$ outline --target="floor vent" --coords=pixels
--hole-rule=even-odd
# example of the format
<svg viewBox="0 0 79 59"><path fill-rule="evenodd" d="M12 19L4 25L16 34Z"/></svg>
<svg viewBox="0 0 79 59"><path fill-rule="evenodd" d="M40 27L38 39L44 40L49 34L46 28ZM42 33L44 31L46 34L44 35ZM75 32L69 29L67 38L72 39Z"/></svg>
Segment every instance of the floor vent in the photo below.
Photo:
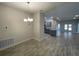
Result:
<svg viewBox="0 0 79 59"><path fill-rule="evenodd" d="M10 46L14 44L14 39L8 39L6 40L1 40L0 43L0 49L3 48L9 47Z"/></svg>

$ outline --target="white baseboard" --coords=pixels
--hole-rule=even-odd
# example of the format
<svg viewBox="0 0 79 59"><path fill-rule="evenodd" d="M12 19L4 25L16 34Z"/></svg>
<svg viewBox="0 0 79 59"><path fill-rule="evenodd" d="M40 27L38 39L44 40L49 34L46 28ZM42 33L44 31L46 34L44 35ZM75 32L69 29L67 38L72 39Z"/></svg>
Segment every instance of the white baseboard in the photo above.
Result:
<svg viewBox="0 0 79 59"><path fill-rule="evenodd" d="M34 39L40 42L42 40L39 38L35 37L32 39Z"/></svg>
<svg viewBox="0 0 79 59"><path fill-rule="evenodd" d="M1 48L0 51L5 50L6 49L17 45L29 40L34 39L32 38L27 38L29 39L25 40L15 43L14 44L4 48Z"/></svg>

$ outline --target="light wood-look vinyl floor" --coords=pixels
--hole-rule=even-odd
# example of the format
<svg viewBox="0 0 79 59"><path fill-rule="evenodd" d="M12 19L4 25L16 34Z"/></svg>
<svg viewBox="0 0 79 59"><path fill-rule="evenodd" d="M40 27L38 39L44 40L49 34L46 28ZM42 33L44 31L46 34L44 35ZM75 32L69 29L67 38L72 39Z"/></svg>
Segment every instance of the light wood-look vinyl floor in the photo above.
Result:
<svg viewBox="0 0 79 59"><path fill-rule="evenodd" d="M79 56L79 34L73 34L65 33L67 34L63 34L57 37L54 37L48 36L47 39L45 39L39 42L39 41L32 39L28 41L25 42L13 47L7 49L2 51L0 51L0 55L3 56Z"/></svg>

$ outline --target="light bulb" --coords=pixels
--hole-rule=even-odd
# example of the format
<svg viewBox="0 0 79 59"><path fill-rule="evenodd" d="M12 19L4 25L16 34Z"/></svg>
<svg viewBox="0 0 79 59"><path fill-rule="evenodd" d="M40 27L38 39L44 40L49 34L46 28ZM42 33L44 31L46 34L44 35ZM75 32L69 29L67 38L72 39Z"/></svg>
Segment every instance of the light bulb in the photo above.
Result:
<svg viewBox="0 0 79 59"><path fill-rule="evenodd" d="M24 18L24 22L27 22L29 20L25 19Z"/></svg>
<svg viewBox="0 0 79 59"><path fill-rule="evenodd" d="M28 21L31 22L33 21L33 19L28 17Z"/></svg>
<svg viewBox="0 0 79 59"><path fill-rule="evenodd" d="M30 20L29 16L28 18L28 22Z"/></svg>
<svg viewBox="0 0 79 59"><path fill-rule="evenodd" d="M32 22L34 20L32 18L28 21Z"/></svg>

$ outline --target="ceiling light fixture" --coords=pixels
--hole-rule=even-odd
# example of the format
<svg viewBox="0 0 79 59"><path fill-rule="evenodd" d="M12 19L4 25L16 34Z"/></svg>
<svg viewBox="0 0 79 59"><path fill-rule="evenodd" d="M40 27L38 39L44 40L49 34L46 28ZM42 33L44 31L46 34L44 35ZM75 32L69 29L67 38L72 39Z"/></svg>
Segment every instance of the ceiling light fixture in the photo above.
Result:
<svg viewBox="0 0 79 59"><path fill-rule="evenodd" d="M27 20L25 17L24 22L33 22L33 18L28 17ZM29 10L29 6L30 2L27 2L28 6L27 4L28 8Z"/></svg>
<svg viewBox="0 0 79 59"><path fill-rule="evenodd" d="M75 19L79 19L79 15L76 15L72 18Z"/></svg>

